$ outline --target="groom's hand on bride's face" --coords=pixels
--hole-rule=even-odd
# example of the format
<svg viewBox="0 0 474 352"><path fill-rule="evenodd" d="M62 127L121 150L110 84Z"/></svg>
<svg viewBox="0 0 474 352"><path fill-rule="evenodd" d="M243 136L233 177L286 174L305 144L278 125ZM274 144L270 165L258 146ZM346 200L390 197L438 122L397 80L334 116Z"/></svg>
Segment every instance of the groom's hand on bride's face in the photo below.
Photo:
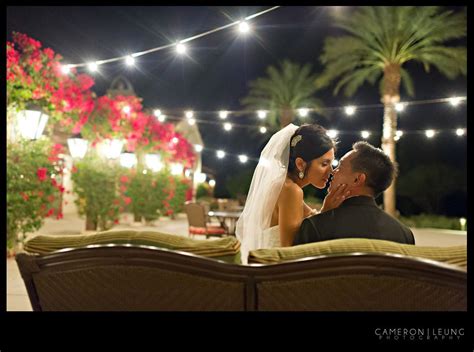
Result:
<svg viewBox="0 0 474 352"><path fill-rule="evenodd" d="M332 184L328 191L328 193L323 201L323 205L320 212L324 212L336 208L346 199L350 196L351 192L346 184L340 184L338 185Z"/></svg>

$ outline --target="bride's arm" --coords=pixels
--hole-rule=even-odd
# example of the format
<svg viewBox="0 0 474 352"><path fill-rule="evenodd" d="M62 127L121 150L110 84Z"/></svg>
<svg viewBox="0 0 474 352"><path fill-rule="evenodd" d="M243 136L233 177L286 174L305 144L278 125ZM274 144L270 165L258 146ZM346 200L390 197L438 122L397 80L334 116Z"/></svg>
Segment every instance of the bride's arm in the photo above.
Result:
<svg viewBox="0 0 474 352"><path fill-rule="evenodd" d="M301 205L303 201L303 190L296 185L284 185L281 192L278 200L279 214L278 213L279 218L280 240L282 247L293 245L293 240L300 227L303 220L304 209Z"/></svg>
<svg viewBox="0 0 474 352"><path fill-rule="evenodd" d="M316 209L314 209L309 206L303 201L304 207L304 218L314 215L319 214L319 211Z"/></svg>

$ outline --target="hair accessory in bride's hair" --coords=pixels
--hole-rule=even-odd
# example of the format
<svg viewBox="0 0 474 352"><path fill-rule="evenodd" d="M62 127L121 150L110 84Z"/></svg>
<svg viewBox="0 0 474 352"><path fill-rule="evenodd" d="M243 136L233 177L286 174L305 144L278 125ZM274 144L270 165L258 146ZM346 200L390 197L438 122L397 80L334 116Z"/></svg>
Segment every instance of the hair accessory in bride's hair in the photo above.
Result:
<svg viewBox="0 0 474 352"><path fill-rule="evenodd" d="M291 144L291 146L294 147L296 146L298 142L302 140L302 135L297 135L292 139Z"/></svg>

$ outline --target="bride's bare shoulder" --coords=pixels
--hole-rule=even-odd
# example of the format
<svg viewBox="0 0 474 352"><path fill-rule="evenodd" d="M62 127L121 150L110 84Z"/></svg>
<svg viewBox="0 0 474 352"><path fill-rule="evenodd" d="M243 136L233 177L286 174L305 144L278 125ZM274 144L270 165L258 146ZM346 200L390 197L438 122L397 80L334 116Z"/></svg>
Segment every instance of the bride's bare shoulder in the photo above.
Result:
<svg viewBox="0 0 474 352"><path fill-rule="evenodd" d="M303 198L303 191L297 184L292 181L288 179L286 179L283 185L280 195L279 200L282 201L297 199Z"/></svg>

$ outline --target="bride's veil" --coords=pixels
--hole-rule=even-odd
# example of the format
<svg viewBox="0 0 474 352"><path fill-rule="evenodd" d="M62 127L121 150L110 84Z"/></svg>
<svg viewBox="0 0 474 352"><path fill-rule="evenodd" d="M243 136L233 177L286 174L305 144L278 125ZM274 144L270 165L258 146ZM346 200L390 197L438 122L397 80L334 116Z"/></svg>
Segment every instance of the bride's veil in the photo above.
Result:
<svg viewBox="0 0 474 352"><path fill-rule="evenodd" d="M247 264L247 254L251 250L267 247L268 238L263 235L263 231L270 227L272 214L286 177L289 159L290 143L290 139L298 127L293 124L290 124L273 135L261 153L259 161L255 169L248 194L243 212L236 224L236 235L241 243L242 262Z"/></svg>

